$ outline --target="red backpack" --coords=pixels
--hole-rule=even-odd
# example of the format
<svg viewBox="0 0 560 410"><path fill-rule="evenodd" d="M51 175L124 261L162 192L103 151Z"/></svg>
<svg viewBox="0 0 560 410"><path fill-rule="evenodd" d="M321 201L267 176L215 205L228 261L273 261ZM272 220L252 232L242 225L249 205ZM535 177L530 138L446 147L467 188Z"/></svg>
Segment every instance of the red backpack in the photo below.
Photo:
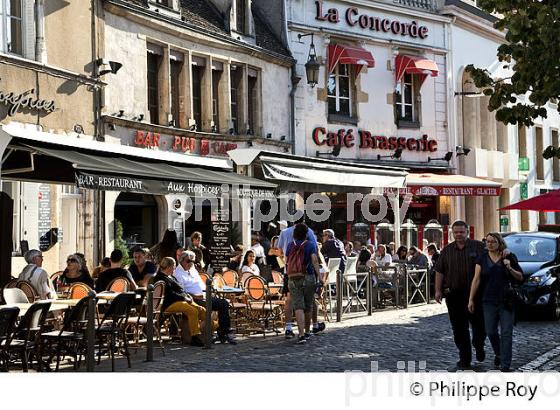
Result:
<svg viewBox="0 0 560 410"><path fill-rule="evenodd" d="M295 277L301 277L305 275L307 267L304 261L305 254L304 250L307 240L298 245L294 240L289 249L286 264L286 270L288 277L292 278Z"/></svg>

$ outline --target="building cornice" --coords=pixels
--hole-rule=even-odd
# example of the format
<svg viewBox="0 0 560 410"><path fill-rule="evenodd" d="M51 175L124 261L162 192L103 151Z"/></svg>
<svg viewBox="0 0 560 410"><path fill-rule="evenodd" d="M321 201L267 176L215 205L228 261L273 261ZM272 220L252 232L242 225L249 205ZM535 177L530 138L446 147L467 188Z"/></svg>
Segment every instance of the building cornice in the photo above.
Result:
<svg viewBox="0 0 560 410"><path fill-rule="evenodd" d="M205 139L213 141L226 141L235 143L249 142L278 147L291 149L292 144L289 142L249 135L235 135L201 132L178 128L159 125L136 121L110 115L103 115L101 118L104 123L137 130L146 131L155 131L162 134L182 136L198 139Z"/></svg>
<svg viewBox="0 0 560 410"><path fill-rule="evenodd" d="M494 28L493 23L484 18L472 14L454 5L446 5L441 12L456 18L455 19L454 25L477 33L491 40L501 43L505 42L505 33Z"/></svg>
<svg viewBox="0 0 560 410"><path fill-rule="evenodd" d="M74 81L86 85L98 87L108 85L98 78L95 78L87 75L74 72L61 68L16 56L9 54L0 53L0 64L4 64L27 69L52 76Z"/></svg>
<svg viewBox="0 0 560 410"><path fill-rule="evenodd" d="M118 0L105 0L104 5L105 10L109 12L153 29L175 36L184 40L193 40L210 46L225 49L224 45L229 46L228 49L247 54L271 62L287 67L291 67L294 63L294 59L257 46L243 42L231 37L208 31L189 23L176 19L162 15L135 5Z"/></svg>

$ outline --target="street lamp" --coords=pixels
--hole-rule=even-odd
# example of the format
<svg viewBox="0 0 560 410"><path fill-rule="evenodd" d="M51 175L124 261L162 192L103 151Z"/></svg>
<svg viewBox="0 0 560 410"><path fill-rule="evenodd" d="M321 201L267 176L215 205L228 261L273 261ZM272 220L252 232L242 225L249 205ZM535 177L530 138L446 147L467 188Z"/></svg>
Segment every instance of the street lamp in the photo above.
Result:
<svg viewBox="0 0 560 410"><path fill-rule="evenodd" d="M307 83L313 87L318 84L319 72L320 68L320 64L317 60L316 50L314 43L314 33L309 33L307 34L299 34L297 39L301 40L302 37L311 36L311 41L307 64L306 62L305 66L306 73L307 79Z"/></svg>

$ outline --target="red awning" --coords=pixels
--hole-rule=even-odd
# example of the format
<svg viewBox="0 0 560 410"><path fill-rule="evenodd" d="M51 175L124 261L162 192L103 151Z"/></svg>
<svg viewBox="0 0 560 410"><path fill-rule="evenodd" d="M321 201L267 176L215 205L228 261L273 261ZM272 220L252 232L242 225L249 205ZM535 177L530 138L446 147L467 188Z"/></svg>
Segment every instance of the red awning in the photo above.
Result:
<svg viewBox="0 0 560 410"><path fill-rule="evenodd" d="M560 212L560 190L555 190L542 195L537 196L529 199L518 202L499 209L501 210L530 210L542 212Z"/></svg>
<svg viewBox="0 0 560 410"><path fill-rule="evenodd" d="M427 173L417 174L411 173L406 176L406 188L400 190L400 195L409 194L420 196L500 196L501 184L483 179L461 175L447 175Z"/></svg>
<svg viewBox="0 0 560 410"><path fill-rule="evenodd" d="M330 44L328 50L328 69L329 74L333 72L337 64L349 64L358 66L356 74L358 75L364 65L372 69L375 65L375 61L372 54L368 51L358 46L354 46L335 44Z"/></svg>
<svg viewBox="0 0 560 410"><path fill-rule="evenodd" d="M401 80L402 76L406 73L419 75L420 79L420 83L421 85L429 74L433 77L438 77L439 71L437 65L434 61L417 56L403 55L397 55L395 63L395 74L397 83Z"/></svg>

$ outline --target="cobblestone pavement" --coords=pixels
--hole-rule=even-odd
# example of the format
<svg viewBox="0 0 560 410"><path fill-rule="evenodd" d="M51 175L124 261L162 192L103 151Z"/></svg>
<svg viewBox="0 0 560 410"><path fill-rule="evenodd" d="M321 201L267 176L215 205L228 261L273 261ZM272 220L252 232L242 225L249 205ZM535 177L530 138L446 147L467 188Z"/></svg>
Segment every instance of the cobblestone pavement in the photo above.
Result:
<svg viewBox="0 0 560 410"><path fill-rule="evenodd" d="M294 340L285 340L283 335L254 336L239 340L238 346L215 344L211 350L173 344L167 344L165 357L159 348L154 349L154 362L144 363L145 351L141 350L132 355L132 369L128 370L124 359L117 359L116 371L153 372L342 372L348 370L370 371L373 362L377 361L379 370L398 371L398 361L425 362L427 370L445 370L458 360L445 306L436 304L401 310L376 311L371 317L365 316L347 319L340 323L327 324L327 330L321 334L313 336L306 345L296 345ZM560 322L520 322L514 329L513 367L522 370L560 370ZM494 358L487 340L487 361L476 368L481 371L490 370ZM539 366L533 363L531 368L523 368L545 354L550 359ZM95 371L110 371L110 362L105 359Z"/></svg>

